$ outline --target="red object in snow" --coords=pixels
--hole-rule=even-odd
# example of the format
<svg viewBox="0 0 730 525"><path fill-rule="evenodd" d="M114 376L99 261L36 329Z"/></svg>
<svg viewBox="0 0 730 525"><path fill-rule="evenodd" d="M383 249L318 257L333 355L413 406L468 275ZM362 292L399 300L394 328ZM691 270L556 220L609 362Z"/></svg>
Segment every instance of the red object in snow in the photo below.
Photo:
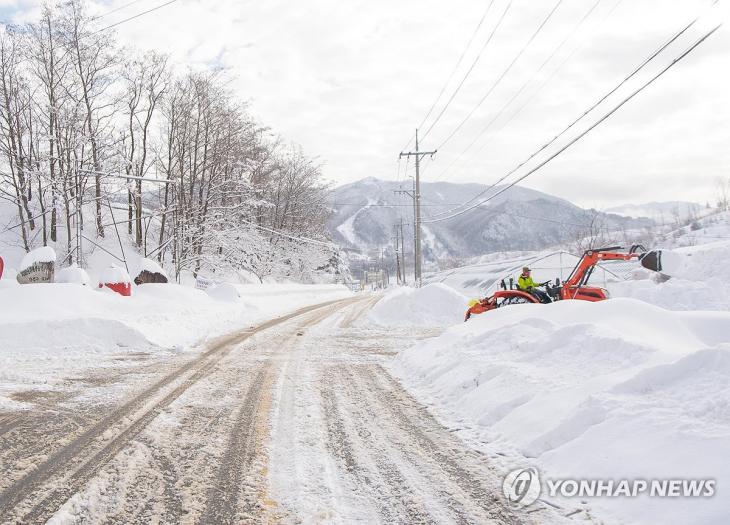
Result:
<svg viewBox="0 0 730 525"><path fill-rule="evenodd" d="M132 284L131 279L125 270L112 265L102 272L99 282L99 288L106 287L123 296L131 296L132 292Z"/></svg>
<svg viewBox="0 0 730 525"><path fill-rule="evenodd" d="M99 288L103 288L104 286L123 296L131 296L131 283L99 283Z"/></svg>
<svg viewBox="0 0 730 525"><path fill-rule="evenodd" d="M0 258L0 278L2 278L3 271L4 267L4 262L1 256Z"/></svg>

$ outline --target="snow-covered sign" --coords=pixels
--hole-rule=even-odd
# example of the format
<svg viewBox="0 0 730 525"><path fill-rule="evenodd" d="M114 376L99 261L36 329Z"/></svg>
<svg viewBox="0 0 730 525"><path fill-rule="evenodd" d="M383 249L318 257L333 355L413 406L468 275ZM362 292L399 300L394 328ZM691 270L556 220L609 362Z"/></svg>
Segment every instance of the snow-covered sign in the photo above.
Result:
<svg viewBox="0 0 730 525"><path fill-rule="evenodd" d="M149 283L168 283L168 278L164 270L154 261L150 259L144 258L139 261L137 270L133 273L135 274L134 283L138 285Z"/></svg>
<svg viewBox="0 0 730 525"><path fill-rule="evenodd" d="M196 289L202 290L206 290L215 284L213 280L199 275L199 276L196 277L196 283L195 285Z"/></svg>
<svg viewBox="0 0 730 525"><path fill-rule="evenodd" d="M55 252L52 247L45 246L31 251L22 259L16 279L21 284L44 283L49 283L53 281L56 256Z"/></svg>
<svg viewBox="0 0 730 525"><path fill-rule="evenodd" d="M99 288L102 288L106 287L123 296L131 296L131 288L132 282L126 270L113 265L112 265L103 271L100 277Z"/></svg>
<svg viewBox="0 0 730 525"><path fill-rule="evenodd" d="M70 283L84 285L89 285L90 281L89 275L87 273L83 268L80 268L74 264L74 265L59 270L56 276L55 282L60 283Z"/></svg>

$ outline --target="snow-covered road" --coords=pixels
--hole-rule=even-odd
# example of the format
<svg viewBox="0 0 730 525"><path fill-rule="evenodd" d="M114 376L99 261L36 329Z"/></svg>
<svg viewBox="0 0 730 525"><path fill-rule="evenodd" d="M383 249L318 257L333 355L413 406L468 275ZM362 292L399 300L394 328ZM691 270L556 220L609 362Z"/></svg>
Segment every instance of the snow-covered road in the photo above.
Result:
<svg viewBox="0 0 730 525"><path fill-rule="evenodd" d="M533 508L530 516L510 510L500 497L501 479L485 457L467 448L400 387L382 365L403 344L413 340L413 332L379 329L359 322L377 298L364 296L321 304L215 340L200 354L159 358L127 353L123 358L139 361L116 369L105 367L75 380L90 392L29 392L22 400L35 408L0 419L0 513L4 522L99 523L263 523L267 522L350 523L357 521L389 523L510 523L558 521L548 508Z"/></svg>

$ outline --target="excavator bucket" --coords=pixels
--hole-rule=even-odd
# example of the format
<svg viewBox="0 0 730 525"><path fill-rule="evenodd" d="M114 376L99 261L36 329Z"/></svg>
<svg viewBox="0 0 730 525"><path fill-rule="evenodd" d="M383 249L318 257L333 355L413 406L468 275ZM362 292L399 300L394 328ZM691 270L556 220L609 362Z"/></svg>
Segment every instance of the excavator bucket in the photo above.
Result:
<svg viewBox="0 0 730 525"><path fill-rule="evenodd" d="M643 255L641 259L641 265L646 268L662 274L666 276L676 276L681 273L685 258L681 254L667 250L651 250Z"/></svg>
<svg viewBox="0 0 730 525"><path fill-rule="evenodd" d="M640 262L643 267L656 272L662 272L662 250L652 250L647 252L641 257Z"/></svg>

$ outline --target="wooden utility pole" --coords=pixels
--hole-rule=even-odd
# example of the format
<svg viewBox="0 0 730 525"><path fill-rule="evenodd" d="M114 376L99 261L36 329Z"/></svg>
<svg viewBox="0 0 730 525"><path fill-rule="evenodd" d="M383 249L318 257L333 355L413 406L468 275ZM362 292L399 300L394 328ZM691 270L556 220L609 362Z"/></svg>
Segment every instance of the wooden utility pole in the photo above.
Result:
<svg viewBox="0 0 730 525"><path fill-rule="evenodd" d="M394 194L404 194L409 196L412 200L413 204L414 224L416 223L416 214L415 191L415 178L414 181L413 191L405 190L394 190ZM416 262L417 254L415 249L416 243L416 231L414 227L414 235L413 239L414 249L414 282L418 283L417 282L417 276L416 272L417 266ZM404 282L405 280L405 254L404 256ZM401 237L403 241L402 228L402 223L401 225Z"/></svg>
<svg viewBox="0 0 730 525"><path fill-rule="evenodd" d="M401 277L400 250L399 247L399 236L398 225L395 225L395 245L396 267L396 276L397 284L400 285L402 284Z"/></svg>
<svg viewBox="0 0 730 525"><path fill-rule="evenodd" d="M405 255L405 248L403 228L404 225L402 217L400 223L400 233L402 257L402 281L404 285L407 284L406 272Z"/></svg>
<svg viewBox="0 0 730 525"><path fill-rule="evenodd" d="M420 161L423 156L428 155L432 156L438 151L419 151L418 136L418 130L416 130L415 139L415 151L409 152L400 152L399 157L408 156L415 156L415 169L416 173L415 180L415 185L413 198L414 202L414 209L415 221L414 229L415 245L414 249L415 253L415 267L414 272L417 287L421 285L422 269L421 223L420 202Z"/></svg>

